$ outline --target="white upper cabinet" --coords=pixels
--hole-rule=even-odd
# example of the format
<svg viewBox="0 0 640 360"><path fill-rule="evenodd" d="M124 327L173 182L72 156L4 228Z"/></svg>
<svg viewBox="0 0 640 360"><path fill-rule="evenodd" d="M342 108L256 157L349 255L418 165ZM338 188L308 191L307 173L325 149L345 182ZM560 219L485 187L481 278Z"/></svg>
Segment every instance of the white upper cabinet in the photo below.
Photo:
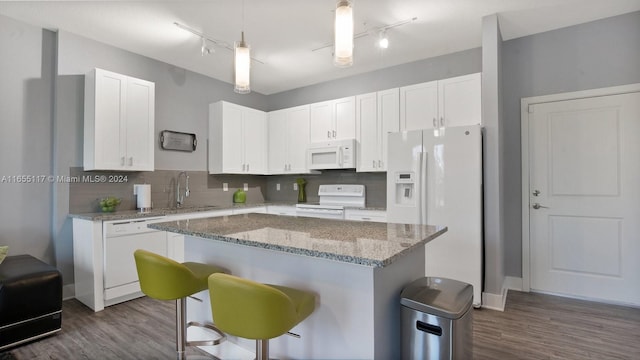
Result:
<svg viewBox="0 0 640 360"><path fill-rule="evenodd" d="M387 167L387 137L389 132L395 132L399 131L399 89L395 88L375 93L360 95L356 97L356 138L358 142L358 149L357 153L358 159L356 170L360 172L379 172L386 171Z"/></svg>
<svg viewBox="0 0 640 360"><path fill-rule="evenodd" d="M209 105L209 159L208 168L210 174L267 174L267 117L265 112L226 102L220 101Z"/></svg>
<svg viewBox="0 0 640 360"><path fill-rule="evenodd" d="M310 105L310 142L323 142L328 140L347 139L351 139L355 138L355 97L348 97L316 103Z"/></svg>
<svg viewBox="0 0 640 360"><path fill-rule="evenodd" d="M269 143L268 155L269 159L269 174L284 174L307 173L309 172L306 165L306 153L309 140L309 117L310 119L309 104L297 107L270 112L268 115Z"/></svg>
<svg viewBox="0 0 640 360"><path fill-rule="evenodd" d="M151 82L99 69L95 69L85 76L84 140L84 148L83 161L85 170L109 170L154 171L154 135L155 85Z"/></svg>
<svg viewBox="0 0 640 360"><path fill-rule="evenodd" d="M400 129L406 131L432 128L435 120L438 116L438 90L437 81L430 82L412 85L400 88Z"/></svg>
<svg viewBox="0 0 640 360"><path fill-rule="evenodd" d="M440 126L448 127L453 126L476 125L481 124L481 73L476 73L469 75L446 79L438 81L438 104L440 119Z"/></svg>
<svg viewBox="0 0 640 360"><path fill-rule="evenodd" d="M413 85L400 88L400 130L406 130L431 129L435 127L442 127L481 124L481 73L477 73L463 76Z"/></svg>

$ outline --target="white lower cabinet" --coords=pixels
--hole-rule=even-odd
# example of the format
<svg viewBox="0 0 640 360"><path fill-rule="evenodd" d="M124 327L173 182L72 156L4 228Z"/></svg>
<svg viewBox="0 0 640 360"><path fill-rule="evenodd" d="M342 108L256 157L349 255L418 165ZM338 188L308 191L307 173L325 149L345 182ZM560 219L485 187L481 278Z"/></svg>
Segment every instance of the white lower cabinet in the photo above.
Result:
<svg viewBox="0 0 640 360"><path fill-rule="evenodd" d="M373 210L359 209L355 209L345 208L345 219L348 220L362 221L381 222L387 222L386 210Z"/></svg>
<svg viewBox="0 0 640 360"><path fill-rule="evenodd" d="M292 205L268 205L267 208L267 213L270 214L276 215L291 216L296 216L296 206Z"/></svg>
<svg viewBox="0 0 640 360"><path fill-rule="evenodd" d="M133 253L136 249L144 249L170 258L179 262L184 262L184 235L165 232L146 228L149 221L161 222L230 215L235 212L229 209L165 216L157 219L129 219L113 221L92 220L73 218L74 281L75 298L95 311L100 311L109 306L143 296L139 283ZM266 211L264 206L246 208L255 211Z"/></svg>

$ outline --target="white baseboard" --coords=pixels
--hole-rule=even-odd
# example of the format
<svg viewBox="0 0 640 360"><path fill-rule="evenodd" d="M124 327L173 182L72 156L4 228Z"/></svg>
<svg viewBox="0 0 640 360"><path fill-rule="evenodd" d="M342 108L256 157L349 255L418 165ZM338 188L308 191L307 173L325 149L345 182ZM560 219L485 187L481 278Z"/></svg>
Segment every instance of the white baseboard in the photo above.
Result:
<svg viewBox="0 0 640 360"><path fill-rule="evenodd" d="M507 276L504 281L503 286L505 288L512 290L522 291L523 287L523 279L520 277L513 277Z"/></svg>
<svg viewBox="0 0 640 360"><path fill-rule="evenodd" d="M496 294L483 292L482 297L482 308L485 308L500 311L504 311L505 303L506 303L507 291L508 289L503 287L501 294Z"/></svg>
<svg viewBox="0 0 640 360"><path fill-rule="evenodd" d="M508 276L504 278L502 289L500 294L486 293L486 292L482 294L482 307L484 308L501 311L504 311L505 306L508 292L508 290L513 290L522 291L522 286L523 282L522 278L516 277L512 277Z"/></svg>
<svg viewBox="0 0 640 360"><path fill-rule="evenodd" d="M68 285L64 285L62 291L62 296L63 300L68 300L74 298L75 298L75 288L74 284L66 284Z"/></svg>

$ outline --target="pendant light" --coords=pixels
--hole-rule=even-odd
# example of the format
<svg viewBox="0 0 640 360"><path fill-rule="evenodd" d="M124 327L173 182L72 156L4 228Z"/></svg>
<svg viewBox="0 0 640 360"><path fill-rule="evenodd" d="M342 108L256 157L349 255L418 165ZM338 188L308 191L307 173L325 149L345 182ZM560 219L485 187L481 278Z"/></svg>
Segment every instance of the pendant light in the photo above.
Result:
<svg viewBox="0 0 640 360"><path fill-rule="evenodd" d="M334 54L334 65L340 67L347 67L353 65L353 50L354 30L353 11L351 3L349 0L338 0L335 13Z"/></svg>
<svg viewBox="0 0 640 360"><path fill-rule="evenodd" d="M244 31L241 34L241 41L235 43L234 65L235 77L235 85L234 90L236 93L245 94L250 93L250 64L251 66L250 47L246 43L244 37Z"/></svg>
<svg viewBox="0 0 640 360"><path fill-rule="evenodd" d="M234 43L234 71L235 83L234 90L236 93L245 94L250 93L250 66L251 64L250 47L246 44L244 36L244 31L241 32L241 41ZM244 29L244 0L242 1L242 29Z"/></svg>

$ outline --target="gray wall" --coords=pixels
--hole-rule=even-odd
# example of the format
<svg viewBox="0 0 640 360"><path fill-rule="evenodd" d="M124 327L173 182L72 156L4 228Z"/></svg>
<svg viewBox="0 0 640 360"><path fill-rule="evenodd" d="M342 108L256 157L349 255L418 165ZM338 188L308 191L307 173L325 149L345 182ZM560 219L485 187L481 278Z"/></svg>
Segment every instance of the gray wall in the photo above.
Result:
<svg viewBox="0 0 640 360"><path fill-rule="evenodd" d="M308 86L276 94L269 95L268 100L269 110L276 110L305 104L355 95L436 80L474 73L482 72L482 53L481 48L477 48L422 60L350 77Z"/></svg>
<svg viewBox="0 0 640 360"><path fill-rule="evenodd" d="M504 266L504 229L503 160L502 147L504 135L502 120L501 91L501 82L502 78L501 67L502 38L499 27L497 15L491 15L483 18L483 63L482 86L482 110L484 131L483 144L483 177L484 199L484 261L485 265L484 284L484 292L500 295L505 277Z"/></svg>
<svg viewBox="0 0 640 360"><path fill-rule="evenodd" d="M29 253L51 264L55 255L55 246L52 242L51 223L52 186L49 182L24 184L15 183L14 176L27 175L47 175L51 173L53 85L54 33L0 16L0 48L2 52L0 59L0 180L0 204L0 245L9 245L9 255L16 254Z"/></svg>
<svg viewBox="0 0 640 360"><path fill-rule="evenodd" d="M640 11L627 14L579 25L504 42L502 51L504 131L504 146L502 152L504 159L504 195L505 199L504 218L504 236L505 240L506 276L521 277L522 263L521 179L520 98L635 83L640 83Z"/></svg>

